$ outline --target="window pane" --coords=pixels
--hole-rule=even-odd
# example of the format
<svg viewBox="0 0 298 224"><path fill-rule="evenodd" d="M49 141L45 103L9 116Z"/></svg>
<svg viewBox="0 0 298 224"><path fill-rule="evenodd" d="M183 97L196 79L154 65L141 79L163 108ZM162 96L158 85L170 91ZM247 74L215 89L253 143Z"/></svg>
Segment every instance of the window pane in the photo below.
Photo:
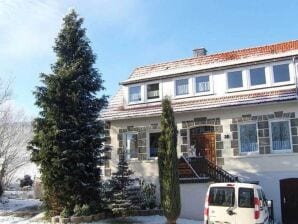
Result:
<svg viewBox="0 0 298 224"><path fill-rule="evenodd" d="M239 207L246 208L254 208L254 193L253 189L247 188L239 188L238 203Z"/></svg>
<svg viewBox="0 0 298 224"><path fill-rule="evenodd" d="M289 64L284 64L280 65L277 65L273 66L274 81L275 83L277 82L281 82L290 81L289 68Z"/></svg>
<svg viewBox="0 0 298 224"><path fill-rule="evenodd" d="M230 207L234 206L234 202L235 198L234 193L234 188L228 187L212 187L210 188L209 197L209 205L212 206L219 206Z"/></svg>
<svg viewBox="0 0 298 224"><path fill-rule="evenodd" d="M159 140L161 133L150 133L150 157L157 157L158 150L158 146Z"/></svg>
<svg viewBox="0 0 298 224"><path fill-rule="evenodd" d="M258 150L257 143L257 135L256 124L243 124L245 125L240 125L240 148L241 152L253 152Z"/></svg>
<svg viewBox="0 0 298 224"><path fill-rule="evenodd" d="M196 80L196 91L197 93L202 92L209 92L210 89L209 76L203 76L201 77L197 77Z"/></svg>
<svg viewBox="0 0 298 224"><path fill-rule="evenodd" d="M151 84L147 86L147 98L150 99L155 99L159 98L159 84L157 83L155 84Z"/></svg>
<svg viewBox="0 0 298 224"><path fill-rule="evenodd" d="M265 72L265 68L263 67L264 68L260 68L250 69L250 83L253 87L253 85L257 85L266 84Z"/></svg>
<svg viewBox="0 0 298 224"><path fill-rule="evenodd" d="M141 86L136 86L134 87L130 87L129 90L129 102L134 102L141 101Z"/></svg>
<svg viewBox="0 0 298 224"><path fill-rule="evenodd" d="M137 143L137 134L131 133L127 133L126 136L126 152L128 160L130 158L137 158L137 152L138 148Z"/></svg>
<svg viewBox="0 0 298 224"><path fill-rule="evenodd" d="M188 94L188 79L183 79L181 80L177 80L176 83L176 95L183 95Z"/></svg>
<svg viewBox="0 0 298 224"><path fill-rule="evenodd" d="M281 121L277 122L273 122L271 123L272 141L272 149L277 151L280 150L287 150L291 149L290 141L289 122L287 121Z"/></svg>
<svg viewBox="0 0 298 224"><path fill-rule="evenodd" d="M228 75L228 86L229 90L231 88L238 88L243 87L242 75L242 71L236 71L232 72L229 72Z"/></svg>

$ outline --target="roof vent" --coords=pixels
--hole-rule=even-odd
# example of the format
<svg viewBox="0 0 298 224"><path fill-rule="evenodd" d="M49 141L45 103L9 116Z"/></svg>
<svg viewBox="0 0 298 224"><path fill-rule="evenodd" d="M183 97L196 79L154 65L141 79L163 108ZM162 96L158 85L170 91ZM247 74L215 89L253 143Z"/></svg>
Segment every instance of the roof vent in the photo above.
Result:
<svg viewBox="0 0 298 224"><path fill-rule="evenodd" d="M194 57L205 56L207 54L207 50L204 48L198 48L193 50L193 55Z"/></svg>

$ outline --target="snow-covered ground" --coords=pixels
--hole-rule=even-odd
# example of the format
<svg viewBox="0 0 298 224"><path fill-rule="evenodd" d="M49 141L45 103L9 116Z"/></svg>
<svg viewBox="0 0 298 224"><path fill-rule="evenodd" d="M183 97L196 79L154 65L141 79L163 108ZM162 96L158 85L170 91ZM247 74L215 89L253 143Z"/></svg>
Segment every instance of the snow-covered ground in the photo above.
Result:
<svg viewBox="0 0 298 224"><path fill-rule="evenodd" d="M3 224L49 224L49 222L43 221L43 214L41 213L33 217L25 215L26 216L22 215L22 217L17 217L21 212L28 211L38 211L38 207L41 203L39 200L33 199L22 200L18 199L10 199L5 203L0 203L0 223ZM124 218L114 219L109 219L91 223L95 224L162 224L166 222L166 219L162 216L155 215L157 216L140 216ZM184 219L178 219L177 224L201 224L204 222L199 221Z"/></svg>

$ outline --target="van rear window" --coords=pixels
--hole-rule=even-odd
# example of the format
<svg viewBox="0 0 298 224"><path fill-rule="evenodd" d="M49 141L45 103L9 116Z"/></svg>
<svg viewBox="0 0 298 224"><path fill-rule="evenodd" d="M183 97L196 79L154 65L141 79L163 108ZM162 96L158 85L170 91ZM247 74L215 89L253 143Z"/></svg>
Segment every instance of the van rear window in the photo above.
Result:
<svg viewBox="0 0 298 224"><path fill-rule="evenodd" d="M234 188L230 187L211 187L209 193L209 206L219 206L230 207L234 206L235 196Z"/></svg>
<svg viewBox="0 0 298 224"><path fill-rule="evenodd" d="M254 190L250 188L239 188L238 201L238 206L244 208L254 208Z"/></svg>

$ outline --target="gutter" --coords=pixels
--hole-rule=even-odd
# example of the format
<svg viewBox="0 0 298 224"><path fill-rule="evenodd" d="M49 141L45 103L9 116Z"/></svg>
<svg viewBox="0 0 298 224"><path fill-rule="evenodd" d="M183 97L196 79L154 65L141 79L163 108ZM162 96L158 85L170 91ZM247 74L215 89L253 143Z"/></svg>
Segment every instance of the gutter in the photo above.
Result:
<svg viewBox="0 0 298 224"><path fill-rule="evenodd" d="M298 85L297 80L298 82L297 75L297 65L295 64L296 60L296 56L293 56L292 60L294 65L294 76L295 80L293 81L295 81L296 93L296 98L298 101Z"/></svg>

